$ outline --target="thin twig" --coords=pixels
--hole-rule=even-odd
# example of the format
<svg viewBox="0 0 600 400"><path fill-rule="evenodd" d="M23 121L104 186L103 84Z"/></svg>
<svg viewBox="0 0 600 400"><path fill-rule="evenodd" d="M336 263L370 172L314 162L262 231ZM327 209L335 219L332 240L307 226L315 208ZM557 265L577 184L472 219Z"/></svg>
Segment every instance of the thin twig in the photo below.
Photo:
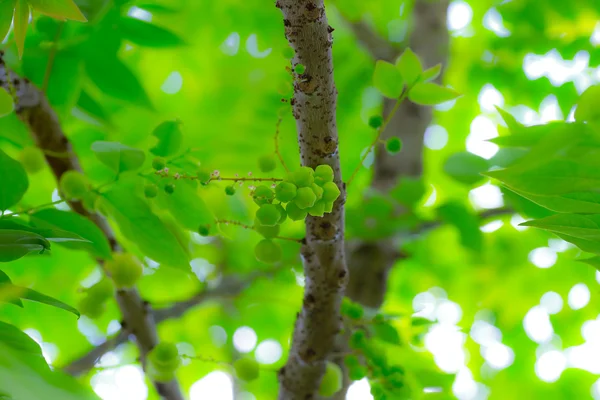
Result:
<svg viewBox="0 0 600 400"><path fill-rule="evenodd" d="M289 173L290 171L286 165L283 158L279 148L279 142L280 126L282 122L282 117L279 117L279 118L276 125L276 130L274 138L275 146L275 150L276 154L284 169Z"/></svg>
<svg viewBox="0 0 600 400"><path fill-rule="evenodd" d="M216 220L215 223L217 224L232 225L239 226L245 229L251 230L255 230L257 229L253 226L247 225L237 221L227 220ZM279 236L275 236L274 239L284 240L291 241L299 243L303 243L303 240L301 239L292 238Z"/></svg>
<svg viewBox="0 0 600 400"><path fill-rule="evenodd" d="M65 23L61 21L58 25L56 34L50 50L49 57L45 72L43 83L41 89L42 93L46 93L48 86L53 66L58 48L58 42L63 32Z"/></svg>
<svg viewBox="0 0 600 400"><path fill-rule="evenodd" d="M3 213L2 217L9 217L15 215L30 213L33 211L43 208L67 202L63 199L61 199L52 202L39 205L22 210L10 213L4 214Z"/></svg>

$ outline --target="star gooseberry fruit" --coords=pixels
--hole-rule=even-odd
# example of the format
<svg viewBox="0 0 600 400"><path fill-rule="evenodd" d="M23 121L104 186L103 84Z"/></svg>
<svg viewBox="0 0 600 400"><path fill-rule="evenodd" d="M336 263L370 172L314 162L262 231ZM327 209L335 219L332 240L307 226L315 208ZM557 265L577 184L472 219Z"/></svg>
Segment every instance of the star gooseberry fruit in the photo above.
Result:
<svg viewBox="0 0 600 400"><path fill-rule="evenodd" d="M278 225L272 226L268 226L262 225L258 219L258 218L255 219L254 228L255 230L264 237L268 239L269 238L273 238L279 235L280 230L280 226Z"/></svg>
<svg viewBox="0 0 600 400"><path fill-rule="evenodd" d="M278 207L272 204L263 204L256 213L256 217L261 224L265 226L274 226L278 224L281 217L280 210L279 212Z"/></svg>
<svg viewBox="0 0 600 400"><path fill-rule="evenodd" d="M155 157L152 161L152 168L155 170L161 170L165 168L166 166L166 161L164 158L160 157Z"/></svg>
<svg viewBox="0 0 600 400"><path fill-rule="evenodd" d="M181 363L177 347L173 343L167 342L160 342L149 352L148 357L149 364L148 367L148 371L153 380L160 382L167 382L173 379L176 370L177 370Z"/></svg>
<svg viewBox="0 0 600 400"><path fill-rule="evenodd" d="M261 171L267 173L273 171L276 167L276 160L274 156L272 155L263 155L258 159L259 168Z"/></svg>
<svg viewBox="0 0 600 400"><path fill-rule="evenodd" d="M314 177L315 175L315 182L320 185L324 184L324 183L333 181L334 177L334 172L331 166L324 164L316 166Z"/></svg>
<svg viewBox="0 0 600 400"><path fill-rule="evenodd" d="M323 200L327 202L334 202L339 196L341 192L340 191L339 187L333 182L328 182L323 185Z"/></svg>
<svg viewBox="0 0 600 400"><path fill-rule="evenodd" d="M19 156L20 161L23 166L28 173L34 174L42 170L45 164L45 159L42 151L36 147L30 146L24 148L21 152Z"/></svg>
<svg viewBox="0 0 600 400"><path fill-rule="evenodd" d="M253 199L256 204L260 206L264 204L271 203L275 196L273 190L268 187L264 185L260 185L254 190L253 195Z"/></svg>
<svg viewBox="0 0 600 400"><path fill-rule="evenodd" d="M291 202L287 204L286 209L287 214L290 219L294 221L297 221L305 219L308 213L306 209L301 209L293 202Z"/></svg>
<svg viewBox="0 0 600 400"><path fill-rule="evenodd" d="M157 185L150 183L149 183L144 186L144 194L146 198L155 198L158 194L158 189Z"/></svg>
<svg viewBox="0 0 600 400"><path fill-rule="evenodd" d="M301 209L306 209L312 207L316 201L317 197L312 188L308 187L303 187L298 189L296 197L293 202Z"/></svg>
<svg viewBox="0 0 600 400"><path fill-rule="evenodd" d="M109 273L116 287L121 288L129 288L135 285L135 284L141 277L143 273L143 267L139 261L135 259L132 255L124 253L115 253L112 260L108 260L105 264L105 268Z"/></svg>
<svg viewBox="0 0 600 400"><path fill-rule="evenodd" d="M276 199L284 203L286 203L293 200L297 193L297 186L290 182L282 182L276 186L275 191L275 195Z"/></svg>
<svg viewBox="0 0 600 400"><path fill-rule="evenodd" d="M279 261L282 256L282 251L280 246L275 242L269 239L264 239L255 246L255 255L257 260L268 264L272 264Z"/></svg>
<svg viewBox="0 0 600 400"><path fill-rule="evenodd" d="M73 170L69 170L64 173L61 177L59 183L62 192L65 197L70 200L76 200L80 199L87 193L88 189L88 185L87 178L81 173L77 171Z"/></svg>
<svg viewBox="0 0 600 400"><path fill-rule="evenodd" d="M340 390L342 386L342 372L340 367L336 364L331 362L327 362L325 375L323 377L319 389L319 395L326 397L330 397Z"/></svg>
<svg viewBox="0 0 600 400"><path fill-rule="evenodd" d="M257 361L249 357L246 357L236 360L233 365L238 378L244 381L253 381L259 377L259 365Z"/></svg>
<svg viewBox="0 0 600 400"><path fill-rule="evenodd" d="M305 187L310 187L314 182L314 171L309 167L303 166L298 169L291 174L291 177L296 186L300 188Z"/></svg>

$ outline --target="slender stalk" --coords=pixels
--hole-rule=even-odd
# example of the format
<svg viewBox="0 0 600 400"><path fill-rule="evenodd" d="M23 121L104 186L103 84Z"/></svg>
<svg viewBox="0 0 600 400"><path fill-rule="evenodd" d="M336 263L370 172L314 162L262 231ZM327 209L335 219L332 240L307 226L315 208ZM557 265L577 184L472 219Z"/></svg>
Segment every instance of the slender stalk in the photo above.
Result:
<svg viewBox="0 0 600 400"><path fill-rule="evenodd" d="M58 42L63 32L65 23L61 21L58 25L56 33L50 50L49 57L45 72L43 83L41 89L44 94L47 90L56 55L58 50Z"/></svg>

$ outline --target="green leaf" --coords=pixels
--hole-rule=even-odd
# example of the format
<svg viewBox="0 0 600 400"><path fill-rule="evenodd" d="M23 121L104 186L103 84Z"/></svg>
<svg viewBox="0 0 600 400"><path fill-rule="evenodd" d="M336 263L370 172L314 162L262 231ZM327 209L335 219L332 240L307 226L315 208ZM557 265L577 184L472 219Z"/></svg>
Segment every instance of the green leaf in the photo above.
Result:
<svg viewBox="0 0 600 400"><path fill-rule="evenodd" d="M509 130L512 132L516 131L523 127L523 125L518 122L514 116L509 113L498 106L495 106L496 109L501 116L503 120L506 124Z"/></svg>
<svg viewBox="0 0 600 400"><path fill-rule="evenodd" d="M0 117L3 117L11 113L14 109L14 102L12 97L7 91L2 88L0 88Z"/></svg>
<svg viewBox="0 0 600 400"><path fill-rule="evenodd" d="M139 19L127 17L122 17L119 22L119 25L123 33L123 37L132 42L141 46L154 47L159 48L180 46L185 45L185 41L175 34L165 29L145 21Z"/></svg>
<svg viewBox="0 0 600 400"><path fill-rule="evenodd" d="M7 262L16 260L26 255L30 252L36 252L40 253L50 249L50 243L43 237L37 234L30 232L18 230L12 230L0 229L0 262Z"/></svg>
<svg viewBox="0 0 600 400"><path fill-rule="evenodd" d="M408 47L396 61L396 65L402 77L407 85L411 85L417 81L423 71L423 68L420 60L416 54Z"/></svg>
<svg viewBox="0 0 600 400"><path fill-rule="evenodd" d="M44 304L67 311L74 314L79 318L80 314L77 310L69 305L49 296L43 294L34 290L28 288L16 287L15 285L16 290L18 290L20 294L20 298Z"/></svg>
<svg viewBox="0 0 600 400"><path fill-rule="evenodd" d="M181 131L181 121L175 120L165 121L157 126L154 130L152 134L154 136L158 139L158 143L150 150L155 156L168 157L174 155L180 150L183 139L183 135Z"/></svg>
<svg viewBox="0 0 600 400"><path fill-rule="evenodd" d="M512 191L524 197L541 206L553 211L563 213L589 214L600 213L600 193L590 192L575 192L552 196L540 196L519 191L511 187Z"/></svg>
<svg viewBox="0 0 600 400"><path fill-rule="evenodd" d="M17 297L18 298L13 298L12 296L6 299L3 297L1 288L5 285L12 285L12 282L7 274L0 270L0 301L7 301L7 302L23 308L23 304L21 300ZM1 334L1 328L0 330L0 336Z"/></svg>
<svg viewBox="0 0 600 400"><path fill-rule="evenodd" d="M579 261L585 263L593 267L597 270L600 271L600 257L598 256L596 256L591 258L585 259L580 259L576 261Z"/></svg>
<svg viewBox="0 0 600 400"><path fill-rule="evenodd" d="M69 242L73 241L78 242L88 242L90 241L76 234L59 229L46 229L33 227L29 226L16 218L6 218L4 219L0 219L0 229L5 229L20 230L35 233L43 237L52 242Z"/></svg>
<svg viewBox="0 0 600 400"><path fill-rule="evenodd" d="M375 323L372 327L374 334L378 339L391 344L396 345L401 345L401 340L398 331L390 324L386 322L379 323Z"/></svg>
<svg viewBox="0 0 600 400"><path fill-rule="evenodd" d="M19 55L19 57L22 57L24 50L24 46L27 28L29 23L29 19L30 13L29 6L26 0L16 0L14 12L13 28L13 32Z"/></svg>
<svg viewBox="0 0 600 400"><path fill-rule="evenodd" d="M146 202L125 186L115 185L112 190L104 194L104 200L102 204L106 206L108 212L115 220L124 236L139 247L142 252L150 258L161 264L186 270L190 270L187 252L182 246L175 236L167 227L152 211Z"/></svg>
<svg viewBox="0 0 600 400"><path fill-rule="evenodd" d="M145 158L144 152L138 149L127 146L117 142L95 141L97 142L92 143L91 149L96 155L99 160L118 174L126 171L139 169L143 165Z"/></svg>
<svg viewBox="0 0 600 400"><path fill-rule="evenodd" d="M422 199L426 192L426 187L422 178L418 178L403 176L399 181L396 187L390 191L390 196L401 204L411 207L413 207Z"/></svg>
<svg viewBox="0 0 600 400"><path fill-rule="evenodd" d="M437 105L455 99L461 95L459 93L452 89L428 82L419 82L411 88L408 94L408 98L414 103L422 105Z"/></svg>
<svg viewBox="0 0 600 400"><path fill-rule="evenodd" d="M0 321L0 345L3 345L9 348L13 351L19 354L20 358L24 361L33 366L37 370L42 370L49 371L49 367L43 355L40 345L28 335L13 325Z"/></svg>
<svg viewBox="0 0 600 400"><path fill-rule="evenodd" d="M379 59L376 63L373 79L374 86L386 97L391 98L397 98L401 95L404 85L403 78L396 66L388 62Z"/></svg>
<svg viewBox="0 0 600 400"><path fill-rule="evenodd" d="M525 222L519 225L534 227L549 231L555 233L562 234L589 241L600 242L600 215L558 214L544 218Z"/></svg>
<svg viewBox="0 0 600 400"><path fill-rule="evenodd" d="M0 177L2 177L2 183L0 186L0 210L5 211L10 207L18 203L27 190L29 186L28 178L25 170L19 162L13 159L0 149Z"/></svg>
<svg viewBox="0 0 600 400"><path fill-rule="evenodd" d="M112 56L106 55L103 56L97 55L86 58L85 67L87 74L94 84L104 93L115 98L126 101L134 105L143 107L152 110L153 106L145 90L136 76L127 65L117 58Z"/></svg>
<svg viewBox="0 0 600 400"><path fill-rule="evenodd" d="M574 116L576 121L581 121L600 122L600 110L599 106L600 102L600 85L594 85L586 89L581 95L577 103L577 107L575 111Z"/></svg>
<svg viewBox="0 0 600 400"><path fill-rule="evenodd" d="M483 235L480 229L480 221L478 217L464 205L456 201L450 201L443 204L436 209L439 219L447 223L454 225L458 230L460 234L461 244L465 247L479 252L483 246Z"/></svg>
<svg viewBox="0 0 600 400"><path fill-rule="evenodd" d="M413 317L411 320L411 325L415 327L424 326L430 325L435 323L435 321L430 320L423 317Z"/></svg>
<svg viewBox="0 0 600 400"><path fill-rule="evenodd" d="M73 1L74 0L27 0L34 10L60 20L72 20L82 22L87 22L87 20Z"/></svg>
<svg viewBox="0 0 600 400"><path fill-rule="evenodd" d="M100 122L109 125L111 125L110 115L106 112L102 105L90 96L87 92L82 90L79 98L77 103L77 107L86 113Z"/></svg>
<svg viewBox="0 0 600 400"><path fill-rule="evenodd" d="M451 155L444 164L443 168L445 173L459 182L471 185L483 180L485 178L481 174L489 169L490 165L488 160L469 152L459 152Z"/></svg>
<svg viewBox="0 0 600 400"><path fill-rule="evenodd" d="M552 232L557 236L562 239L568 242L573 244L582 250L591 253L600 255L600 243L597 241L588 240L575 237L568 235Z"/></svg>
<svg viewBox="0 0 600 400"><path fill-rule="evenodd" d="M442 68L442 64L438 64L434 66L423 71L419 79L419 81L423 82L427 82L435 80L441 73Z"/></svg>
<svg viewBox="0 0 600 400"><path fill-rule="evenodd" d="M214 222L214 217L205 203L199 196L196 188L192 182L180 181L177 184L173 193L169 195L164 193L165 200L168 207L169 211L173 216L181 225L190 230L196 232L200 225L210 224Z"/></svg>
<svg viewBox="0 0 600 400"><path fill-rule="evenodd" d="M13 17L16 0L2 0L0 3L0 43L4 40L9 32Z"/></svg>
<svg viewBox="0 0 600 400"><path fill-rule="evenodd" d="M83 14L88 21L93 22L98 18L99 19L109 9L112 4L111 0L75 0L75 3L79 9Z"/></svg>
<svg viewBox="0 0 600 400"><path fill-rule="evenodd" d="M600 169L596 166L586 165L568 160L552 160L544 165L529 169L514 168L514 167L486 172L485 175L498 180L511 189L514 189L520 193L527 193L544 196L557 195L595 190L600 186Z"/></svg>
<svg viewBox="0 0 600 400"><path fill-rule="evenodd" d="M145 10L149 11L153 13L162 13L169 14L181 12L178 9L168 6L160 4L146 3L139 3L141 4L136 4L136 6Z"/></svg>

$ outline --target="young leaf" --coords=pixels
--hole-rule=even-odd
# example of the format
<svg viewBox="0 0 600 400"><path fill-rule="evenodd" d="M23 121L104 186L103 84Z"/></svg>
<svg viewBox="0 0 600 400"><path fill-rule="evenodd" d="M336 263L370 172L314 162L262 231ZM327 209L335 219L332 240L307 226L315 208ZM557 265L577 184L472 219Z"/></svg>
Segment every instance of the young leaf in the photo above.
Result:
<svg viewBox="0 0 600 400"><path fill-rule="evenodd" d="M72 20L82 22L87 22L87 20L73 1L74 0L27 0L34 10L60 20Z"/></svg>
<svg viewBox="0 0 600 400"><path fill-rule="evenodd" d="M451 155L446 161L443 166L444 172L457 181L471 185L483 180L485 178L480 173L487 171L490 167L488 160L469 152L459 152Z"/></svg>
<svg viewBox="0 0 600 400"><path fill-rule="evenodd" d="M76 309L56 299L31 289L27 288L15 287L19 290L21 299L24 299L44 304L64 310L74 314L79 318L80 314Z"/></svg>
<svg viewBox="0 0 600 400"><path fill-rule="evenodd" d="M12 285L12 281L10 279L7 274L0 270L0 302L4 301L8 301L7 302L23 308L23 304L21 300L17 297L10 296L10 297L5 298L4 291L4 285ZM0 330L0 336L1 334L1 328Z"/></svg>
<svg viewBox="0 0 600 400"><path fill-rule="evenodd" d="M67 230L85 239L90 242L60 242L63 247L88 251L91 255L105 259L111 259L111 248L109 243L102 231L90 220L75 213L67 211L63 211L55 209L45 209L32 214L30 217L31 222L37 227L43 228Z"/></svg>
<svg viewBox="0 0 600 400"><path fill-rule="evenodd" d="M2 42L6 37L9 31L12 22L14 11L15 5L17 0L5 0L0 2L0 42Z"/></svg>
<svg viewBox="0 0 600 400"><path fill-rule="evenodd" d="M436 210L440 219L455 226L458 230L460 234L461 244L465 247L477 251L481 251L483 244L483 236L481 231L479 228L480 222L478 217L461 203L454 201L450 201L443 204Z"/></svg>
<svg viewBox="0 0 600 400"><path fill-rule="evenodd" d="M146 202L136 195L132 194L129 188L115 185L112 190L104 194L103 205L107 207L108 212L115 220L124 236L129 240L134 243L150 258L161 264L186 270L190 269L187 253L174 235L166 226L152 211Z"/></svg>
<svg viewBox="0 0 600 400"><path fill-rule="evenodd" d="M35 233L43 237L52 242L69 242L73 241L78 242L89 242L89 241L76 234L58 229L46 229L33 227L29 226L15 218L7 218L5 219L0 219L0 229L5 229L20 230Z"/></svg>
<svg viewBox="0 0 600 400"><path fill-rule="evenodd" d="M204 202L199 196L195 187L190 182L179 181L173 193L169 195L165 194L166 201L169 211L178 222L186 228L196 232L199 226L212 223L214 218L209 209Z"/></svg>
<svg viewBox="0 0 600 400"><path fill-rule="evenodd" d="M180 46L185 44L185 41L175 34L165 29L145 21L139 19L127 17L122 17L119 22L119 25L123 33L123 37L136 44L143 46L159 48Z"/></svg>
<svg viewBox="0 0 600 400"><path fill-rule="evenodd" d="M0 89L0 117L3 117L11 113L14 109L14 102L12 96L5 90L1 88Z"/></svg>
<svg viewBox="0 0 600 400"><path fill-rule="evenodd" d="M428 82L419 82L412 87L408 94L408 98L414 103L422 105L437 105L455 99L461 95L459 93L452 89Z"/></svg>
<svg viewBox="0 0 600 400"><path fill-rule="evenodd" d="M573 237L596 242L600 242L600 216L596 215L559 214L544 218L525 222L519 225L534 227L561 234L568 235Z"/></svg>
<svg viewBox="0 0 600 400"><path fill-rule="evenodd" d="M131 170L135 170L141 167L145 159L145 154L141 150L123 145L123 144L116 142L97 141L92 144L91 149L96 155L99 160L118 174L125 171Z"/></svg>
<svg viewBox="0 0 600 400"><path fill-rule="evenodd" d="M8 262L16 260L26 255L30 252L36 252L41 253L46 250L50 249L50 243L43 237L37 234L30 232L18 230L10 230L0 229L0 262Z"/></svg>
<svg viewBox="0 0 600 400"><path fill-rule="evenodd" d="M165 121L157 126L154 130L152 134L154 136L158 139L158 143L150 150L155 156L168 157L174 155L179 151L183 140L183 135L180 128L181 126L181 121L175 120Z"/></svg>
<svg viewBox="0 0 600 400"><path fill-rule="evenodd" d="M30 13L29 6L26 0L16 0L14 12L13 29L15 41L17 45L17 49L20 57L22 57L24 49L25 38L28 25L29 21L29 17Z"/></svg>
<svg viewBox="0 0 600 400"><path fill-rule="evenodd" d="M496 109L501 116L503 120L506 124L509 130L514 133L518 130L524 126L518 122L514 116L509 113L498 106L495 106Z"/></svg>
<svg viewBox="0 0 600 400"><path fill-rule="evenodd" d="M79 98L77 103L77 107L99 122L111 125L110 115L106 112L102 105L90 96L86 91L82 90Z"/></svg>
<svg viewBox="0 0 600 400"><path fill-rule="evenodd" d="M427 82L435 80L440 74L442 69L442 64L438 64L434 66L423 71L419 79L419 81L423 82Z"/></svg>
<svg viewBox="0 0 600 400"><path fill-rule="evenodd" d="M403 78L396 66L388 62L379 59L376 63L373 79L374 86L386 97L391 98L398 98L402 92L404 84Z"/></svg>
<svg viewBox="0 0 600 400"><path fill-rule="evenodd" d="M4 151L0 149L0 176L2 180L2 183L0 187L0 210L3 211L18 203L27 190L29 185L27 175L25 170L20 163L7 155Z"/></svg>
<svg viewBox="0 0 600 400"><path fill-rule="evenodd" d="M112 1L108 0L75 0L75 3L79 9L85 17L89 22L95 22L96 18L101 18L104 14L106 10L112 6Z"/></svg>
<svg viewBox="0 0 600 400"><path fill-rule="evenodd" d="M4 345L5 346L18 354L20 359L31 366L37 371L50 371L49 367L43 355L40 345L28 335L16 327L7 323L0 321L0 346ZM6 383L4 383L2 389L6 389ZM5 397L9 400L13 400L12 397Z"/></svg>
<svg viewBox="0 0 600 400"><path fill-rule="evenodd" d="M600 102L600 85L594 85L586 89L581 95L577 103L577 107L574 114L575 120L580 121L589 121L593 122L595 121L600 122L600 111L598 106Z"/></svg>
<svg viewBox="0 0 600 400"><path fill-rule="evenodd" d="M546 196L536 195L529 193L525 193L510 187L510 190L521 196L526 198L539 205L553 211L563 213L586 214L600 214L600 193L592 192L574 192L551 196Z"/></svg>
<svg viewBox="0 0 600 400"><path fill-rule="evenodd" d="M407 85L411 85L417 81L423 71L422 65L420 60L416 54L408 47L396 61L396 65L402 77Z"/></svg>
<svg viewBox="0 0 600 400"><path fill-rule="evenodd" d="M380 322L382 323L377 323L372 326L375 336L379 339L385 342L395 345L401 345L401 340L398 331L392 325L387 322Z"/></svg>
<svg viewBox="0 0 600 400"><path fill-rule="evenodd" d="M596 256L591 258L585 259L584 259L577 260L583 262L593 267L597 270L600 271L600 257L598 256Z"/></svg>

